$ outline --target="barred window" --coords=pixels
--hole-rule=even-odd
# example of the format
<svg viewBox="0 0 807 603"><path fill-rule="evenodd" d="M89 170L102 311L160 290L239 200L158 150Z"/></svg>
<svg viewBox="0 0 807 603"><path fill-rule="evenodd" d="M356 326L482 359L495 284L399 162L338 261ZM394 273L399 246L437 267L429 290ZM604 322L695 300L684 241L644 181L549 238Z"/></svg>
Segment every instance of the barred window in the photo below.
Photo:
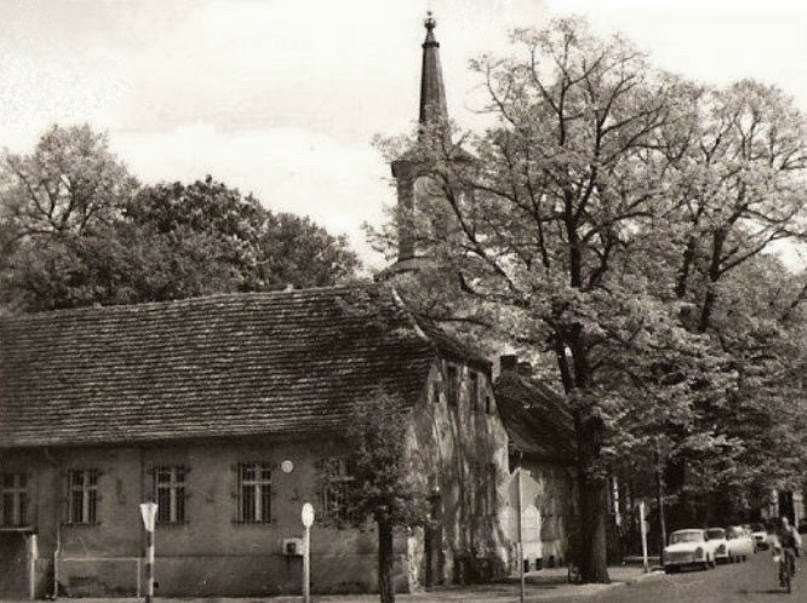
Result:
<svg viewBox="0 0 807 603"><path fill-rule="evenodd" d="M27 475L23 473L2 473L0 476L0 525L7 527L20 526L27 525L28 496L27 489Z"/></svg>
<svg viewBox="0 0 807 603"><path fill-rule="evenodd" d="M321 494L321 512L324 520L333 522L339 525L348 523L353 521L355 517L355 511L353 507L353 487L355 480L349 473L347 464L344 458L335 457L322 460L320 464Z"/></svg>
<svg viewBox="0 0 807 603"><path fill-rule="evenodd" d="M186 477L187 469L182 466L159 466L154 469L154 494L158 507L156 520L158 524L169 524L182 523L186 521Z"/></svg>
<svg viewBox="0 0 807 603"><path fill-rule="evenodd" d="M269 463L242 463L237 466L238 482L238 496L237 521L251 523L268 523L271 519L271 469Z"/></svg>
<svg viewBox="0 0 807 603"><path fill-rule="evenodd" d="M449 406L457 407L459 399L459 372L457 367L453 365L449 365L447 368L447 402Z"/></svg>
<svg viewBox="0 0 807 603"><path fill-rule="evenodd" d="M93 468L88 470L68 470L68 507L67 522L73 524L92 524L98 522L98 515L97 510L99 497L98 492L98 484L99 472Z"/></svg>

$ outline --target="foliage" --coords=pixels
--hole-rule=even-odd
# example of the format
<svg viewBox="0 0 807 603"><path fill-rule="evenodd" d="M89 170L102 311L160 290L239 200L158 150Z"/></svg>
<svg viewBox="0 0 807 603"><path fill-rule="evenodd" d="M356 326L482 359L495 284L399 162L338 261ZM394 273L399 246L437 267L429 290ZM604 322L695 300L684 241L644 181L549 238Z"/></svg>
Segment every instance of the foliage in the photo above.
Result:
<svg viewBox="0 0 807 603"><path fill-rule="evenodd" d="M178 299L216 293L330 285L352 277L360 264L343 237L334 237L308 219L267 210L255 199L208 177L190 184L166 183L141 187L109 151L106 138L84 126L72 128L55 127L44 136L31 156L7 155L0 182L0 243L4 248L0 274L2 303L15 310L32 311L100 304L119 304Z"/></svg>
<svg viewBox="0 0 807 603"><path fill-rule="evenodd" d="M615 467L638 469L685 463L695 488L715 488L750 460L747 434L732 417L744 402L763 414L768 410L758 397L760 383L748 381L747 363L736 358L751 341L737 331L738 319L726 317L731 276L779 239L802 237L806 206L799 187L803 179L804 119L778 90L744 81L725 90L709 90L650 68L643 55L622 38L597 39L580 20L560 20L541 31L519 31L513 36L523 55L499 61L485 56L473 66L486 83L497 125L480 135L464 134L459 148L447 146L443 123L418 137L404 157L419 157L414 216L399 208L387 230L375 233L378 246L394 246L399 228L411 223L423 261L418 272L398 280L411 301L437 317L484 329L489 337L506 339L533 355L551 354L574 415L579 455L578 473L582 531L582 573L587 581L605 581L605 473ZM734 332L745 344L730 346L725 334Z"/></svg>
<svg viewBox="0 0 807 603"><path fill-rule="evenodd" d="M399 396L378 390L373 396L356 405L345 437L352 447L346 461L353 480L350 515L358 523L363 523L368 516L372 516L378 525L379 547L379 572L378 577L381 600L387 603L394 601L393 566L393 530L397 527L409 527L422 524L427 517L428 509L425 484L417 478L419 472L415 470L416 459L407 445L409 423L406 419L407 411Z"/></svg>
<svg viewBox="0 0 807 603"><path fill-rule="evenodd" d="M351 443L351 450L347 458L347 466L354 481L351 496L353 514L360 523L366 518L383 519L397 526L411 527L422 524L427 511L426 488L415 476L419 473L413 469L416 459L407 447L409 423L406 419L408 414L405 404L399 396L380 390L370 397L358 403L353 411L349 427L345 435L347 441Z"/></svg>

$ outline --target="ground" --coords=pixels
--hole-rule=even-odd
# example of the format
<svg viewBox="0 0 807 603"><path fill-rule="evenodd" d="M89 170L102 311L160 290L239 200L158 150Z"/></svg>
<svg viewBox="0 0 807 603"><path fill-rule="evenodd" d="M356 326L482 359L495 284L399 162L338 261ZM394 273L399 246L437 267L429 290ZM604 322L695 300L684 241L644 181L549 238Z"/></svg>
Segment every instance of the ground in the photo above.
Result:
<svg viewBox="0 0 807 603"><path fill-rule="evenodd" d="M695 603L745 603L807 600L807 559L798 559L800 570L795 577L793 594L787 595L778 586L777 568L768 552L760 552L746 563L718 566L716 570L687 572L673 575L665 575L659 571L645 576L635 567L611 568L610 573L615 583L611 585L571 585L564 583L564 570L546 570L528 575L525 601L545 603L579 601L587 603L675 603L683 601ZM519 600L519 584L516 580L498 584L443 588L431 592L397 596L398 603L459 602L489 602L514 603ZM157 598L155 602L214 603L298 603L302 597L280 597L265 599L167 599ZM314 603L367 603L377 601L377 596L315 596L311 598ZM136 599L116 599L114 603L141 603ZM101 603L100 599L82 599L80 603Z"/></svg>

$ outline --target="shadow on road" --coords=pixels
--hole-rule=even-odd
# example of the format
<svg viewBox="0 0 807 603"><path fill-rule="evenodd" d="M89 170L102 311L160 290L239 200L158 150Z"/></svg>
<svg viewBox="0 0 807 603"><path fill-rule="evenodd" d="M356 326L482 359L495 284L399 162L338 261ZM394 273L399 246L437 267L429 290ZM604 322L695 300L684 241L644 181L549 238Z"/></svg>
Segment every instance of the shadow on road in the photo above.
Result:
<svg viewBox="0 0 807 603"><path fill-rule="evenodd" d="M785 594L784 590L780 588L773 589L761 590L756 590L740 589L737 593L744 595L780 595Z"/></svg>

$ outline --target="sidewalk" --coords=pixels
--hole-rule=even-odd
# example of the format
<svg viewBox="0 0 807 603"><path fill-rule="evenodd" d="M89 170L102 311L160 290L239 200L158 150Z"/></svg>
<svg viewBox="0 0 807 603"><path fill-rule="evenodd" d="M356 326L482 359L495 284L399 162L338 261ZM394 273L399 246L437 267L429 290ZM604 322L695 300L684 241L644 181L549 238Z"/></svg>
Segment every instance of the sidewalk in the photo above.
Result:
<svg viewBox="0 0 807 603"><path fill-rule="evenodd" d="M545 569L525 575L525 601L530 602L551 598L585 598L604 591L664 575L660 572L644 574L641 567L631 566L609 567L610 584L597 584L579 585L567 583L567 568ZM437 587L425 592L396 595L396 600L402 603L453 602L476 602L495 601L503 603L511 603L519 600L519 579L515 577L489 584ZM283 596L278 597L218 598L171 598L155 597L155 603L301 603L301 596ZM378 594L360 595L312 595L312 603L366 603L378 601ZM99 598L65 599L59 600L86 603L141 603L143 599L127 598L103 599ZM6 600L0 600L2 603L13 603Z"/></svg>

